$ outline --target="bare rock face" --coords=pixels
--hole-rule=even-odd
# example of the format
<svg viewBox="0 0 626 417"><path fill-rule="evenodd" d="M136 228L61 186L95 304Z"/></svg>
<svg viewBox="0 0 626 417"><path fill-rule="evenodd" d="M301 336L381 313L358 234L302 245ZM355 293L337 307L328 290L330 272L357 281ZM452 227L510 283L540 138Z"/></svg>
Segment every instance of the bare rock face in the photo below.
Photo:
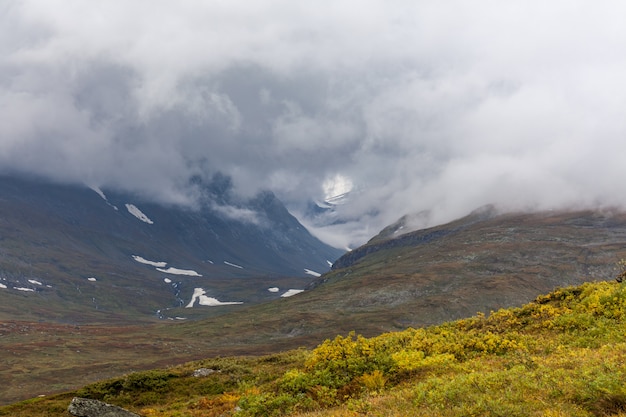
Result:
<svg viewBox="0 0 626 417"><path fill-rule="evenodd" d="M140 417L139 415L131 412L119 407L102 402L97 400L75 397L72 401L67 411L74 416L79 417Z"/></svg>

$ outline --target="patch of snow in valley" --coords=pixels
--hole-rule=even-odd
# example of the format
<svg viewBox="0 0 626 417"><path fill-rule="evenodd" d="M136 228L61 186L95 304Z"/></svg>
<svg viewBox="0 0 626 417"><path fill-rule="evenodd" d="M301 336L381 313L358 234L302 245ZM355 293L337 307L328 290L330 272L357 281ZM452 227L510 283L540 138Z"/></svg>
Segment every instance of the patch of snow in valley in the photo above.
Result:
<svg viewBox="0 0 626 417"><path fill-rule="evenodd" d="M191 300L185 308L192 308L197 300L199 305L210 306L235 305L238 304L243 304L243 302L221 302L215 298L206 296L206 291L201 288L195 288L192 296Z"/></svg>
<svg viewBox="0 0 626 417"><path fill-rule="evenodd" d="M140 220L144 222L149 224L153 224L154 222L150 219L138 208L135 205L131 204L125 204L126 208L127 208L128 212Z"/></svg>
<svg viewBox="0 0 626 417"><path fill-rule="evenodd" d="M224 265L225 264L229 266L241 269L245 269L241 266L233 263L227 262L229 261L224 261Z"/></svg>
<svg viewBox="0 0 626 417"><path fill-rule="evenodd" d="M321 275L321 274L315 271L311 270L305 268L304 270L306 274L311 275L316 277L320 277Z"/></svg>
<svg viewBox="0 0 626 417"><path fill-rule="evenodd" d="M163 268L168 265L167 264L166 262L156 261L151 261L143 258L143 257L135 255L132 255L133 259L138 262L144 264L153 266L159 268Z"/></svg>
<svg viewBox="0 0 626 417"><path fill-rule="evenodd" d="M164 282L169 284L170 282L171 284L172 280L168 278L164 278Z"/></svg>
<svg viewBox="0 0 626 417"><path fill-rule="evenodd" d="M41 285L39 286L43 285L42 283L36 280L30 279L28 279L28 282L35 285Z"/></svg>
<svg viewBox="0 0 626 417"><path fill-rule="evenodd" d="M332 267L333 266L333 262L332 262L328 260L326 261L329 267Z"/></svg>
<svg viewBox="0 0 626 417"><path fill-rule="evenodd" d="M279 292L279 288L277 287L272 287L267 289L269 290L267 291L274 293L275 293Z"/></svg>
<svg viewBox="0 0 626 417"><path fill-rule="evenodd" d="M12 287L16 290L27 292L35 292L35 290L30 288L20 287Z"/></svg>
<svg viewBox="0 0 626 417"><path fill-rule="evenodd" d="M5 289L7 288L7 286L3 284L0 284L0 288Z"/></svg>
<svg viewBox="0 0 626 417"><path fill-rule="evenodd" d="M284 298L289 297L300 293L305 291L304 290L298 289L290 289L280 296Z"/></svg>
<svg viewBox="0 0 626 417"><path fill-rule="evenodd" d="M172 267L170 267L166 269L162 268L156 268L158 271L170 274L176 275L180 275L195 276L199 277L203 276L199 274L196 271L192 270L188 270L180 269Z"/></svg>
<svg viewBox="0 0 626 417"><path fill-rule="evenodd" d="M88 278L87 279L87 280L92 282L96 282L98 280L94 277L90 277Z"/></svg>

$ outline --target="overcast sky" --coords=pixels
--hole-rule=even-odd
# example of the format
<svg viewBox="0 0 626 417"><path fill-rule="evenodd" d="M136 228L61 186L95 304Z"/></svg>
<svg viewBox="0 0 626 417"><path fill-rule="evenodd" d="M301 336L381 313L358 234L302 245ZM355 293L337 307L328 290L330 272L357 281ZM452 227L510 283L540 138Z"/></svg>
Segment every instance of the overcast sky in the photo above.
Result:
<svg viewBox="0 0 626 417"><path fill-rule="evenodd" d="M626 1L508 1L334 0L330 1L256 0L200 1L130 0L0 0L0 167L5 170L32 172L63 180L140 191L166 201L186 201L185 184L194 173L220 171L232 176L239 194L250 195L262 188L271 189L295 212L306 201L354 188L352 201L340 208L342 217L355 220L346 225L319 231L324 238L339 247L360 243L405 213L431 209L430 223L449 220L490 202L514 208L547 208L626 203Z"/></svg>

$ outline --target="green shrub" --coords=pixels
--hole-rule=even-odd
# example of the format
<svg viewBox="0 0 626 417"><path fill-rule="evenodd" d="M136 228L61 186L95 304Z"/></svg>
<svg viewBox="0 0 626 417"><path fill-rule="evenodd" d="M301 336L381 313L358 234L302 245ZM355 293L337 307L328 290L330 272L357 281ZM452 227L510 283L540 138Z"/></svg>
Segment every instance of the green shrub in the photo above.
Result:
<svg viewBox="0 0 626 417"><path fill-rule="evenodd" d="M262 417L281 416L293 411L302 398L296 397L286 394L280 394L276 395L269 393L263 393L261 394L251 394L241 398L238 403L239 410L236 414L237 416L254 417Z"/></svg>

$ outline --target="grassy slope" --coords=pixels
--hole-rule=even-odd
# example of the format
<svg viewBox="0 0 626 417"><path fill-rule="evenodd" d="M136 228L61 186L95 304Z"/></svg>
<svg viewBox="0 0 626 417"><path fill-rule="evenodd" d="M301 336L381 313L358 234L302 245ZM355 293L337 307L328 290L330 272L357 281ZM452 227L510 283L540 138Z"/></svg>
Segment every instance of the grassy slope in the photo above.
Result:
<svg viewBox="0 0 626 417"><path fill-rule="evenodd" d="M344 416L367 415L394 416L418 415L429 416L541 416L587 416L626 415L626 284L599 282L557 290L522 307L503 310L426 328L387 333L369 339L352 335L328 340L313 350L298 350L265 357L217 358L166 369L138 373L88 386L76 392L28 401L0 408L0 415L23 416L66 416L65 410L73 394L97 398L126 407L147 416L287 415L312 416ZM202 367L217 371L205 377L193 377L193 371Z"/></svg>

